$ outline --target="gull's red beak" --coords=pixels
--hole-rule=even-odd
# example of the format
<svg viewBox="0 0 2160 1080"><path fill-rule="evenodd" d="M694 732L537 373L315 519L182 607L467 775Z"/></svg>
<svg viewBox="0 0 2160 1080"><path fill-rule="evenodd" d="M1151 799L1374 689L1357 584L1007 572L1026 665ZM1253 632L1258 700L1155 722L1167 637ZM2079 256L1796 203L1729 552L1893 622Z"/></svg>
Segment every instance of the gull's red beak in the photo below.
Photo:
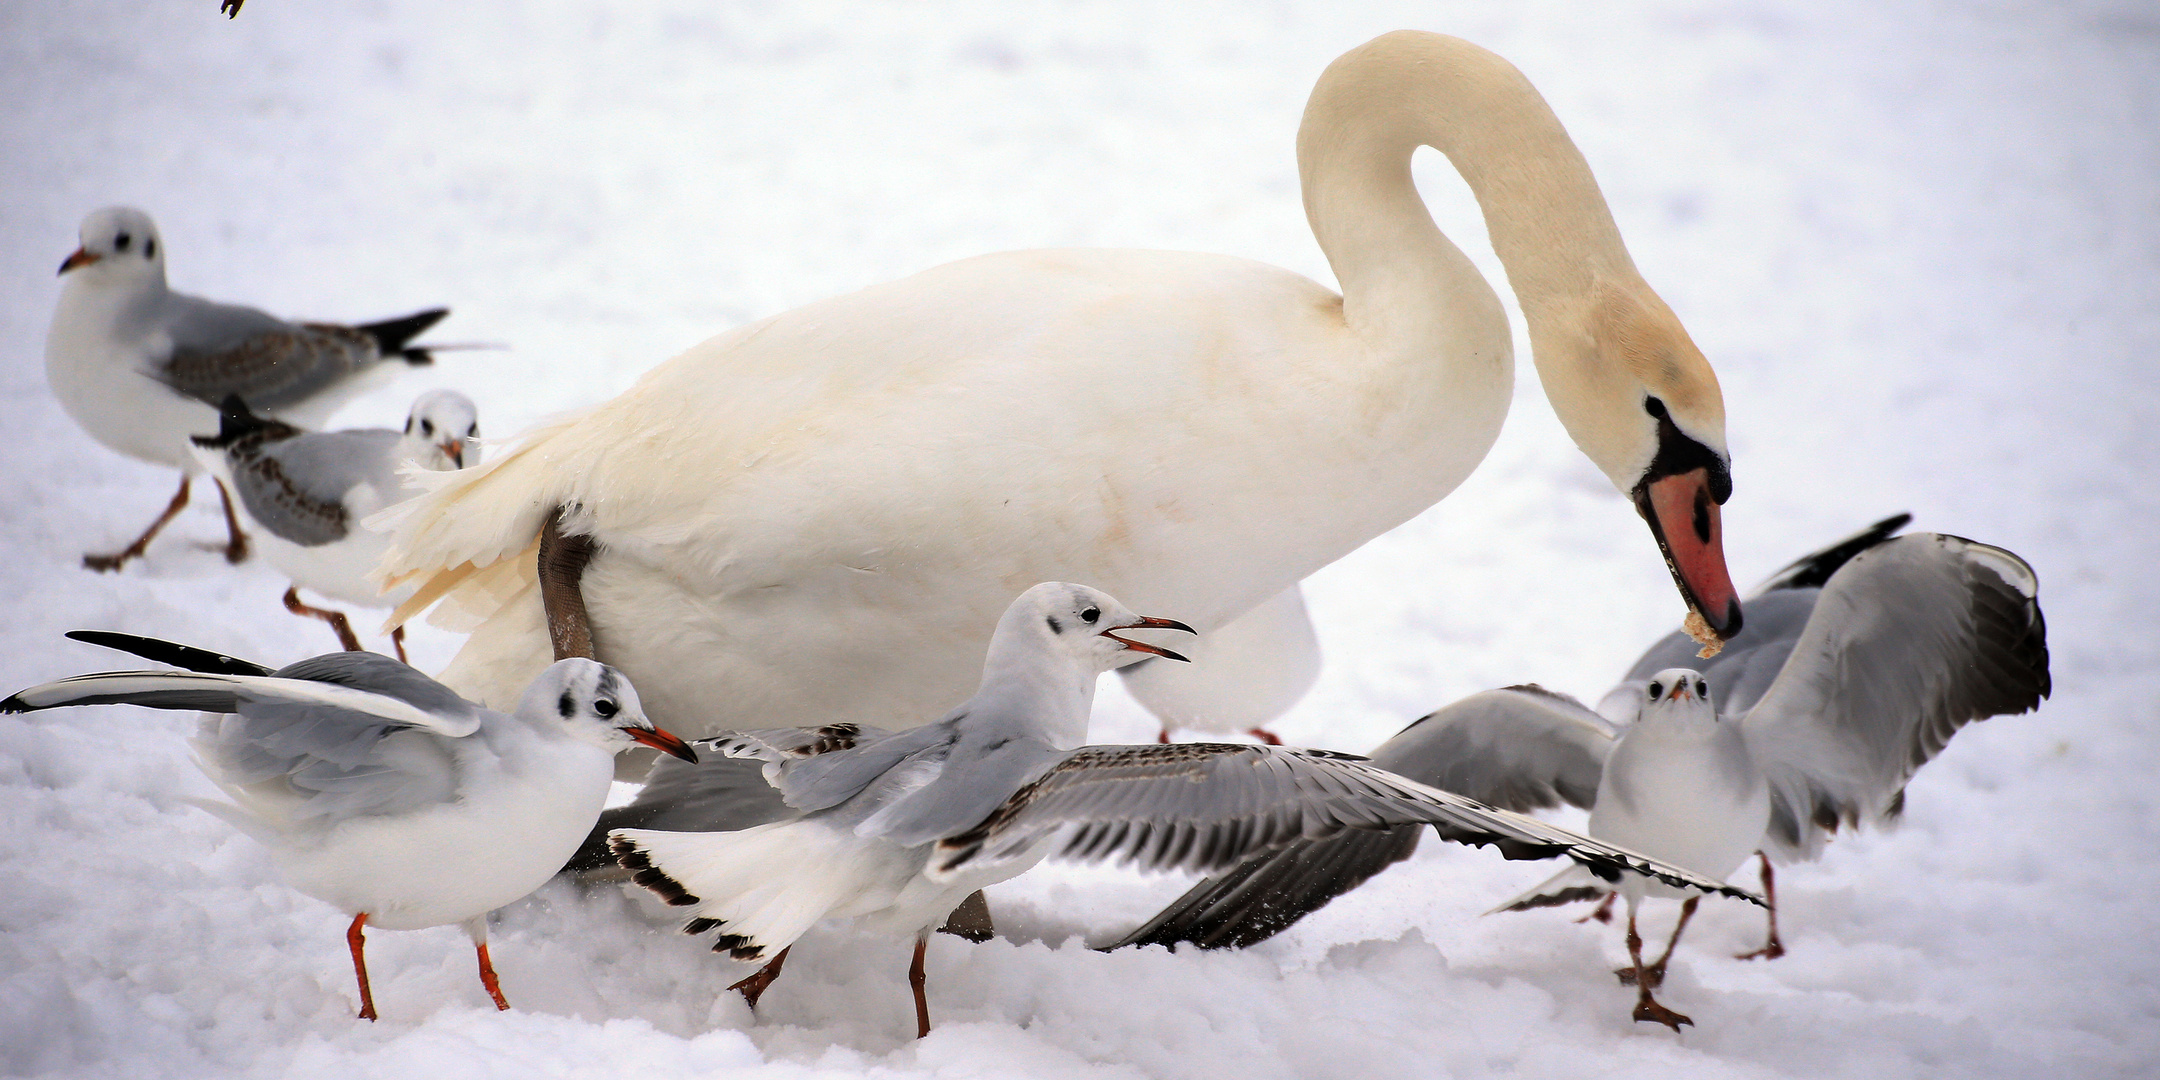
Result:
<svg viewBox="0 0 2160 1080"><path fill-rule="evenodd" d="M1184 623L1174 620L1142 616L1128 624L1103 630L1100 635L1118 642L1130 650L1157 655L1181 662L1190 662L1188 658L1173 651L1149 644L1120 637L1113 631L1136 629L1167 629L1198 635L1196 631Z"/></svg>
<svg viewBox="0 0 2160 1080"><path fill-rule="evenodd" d="M464 468L464 454L465 444L463 439L451 439L437 444L439 449L452 461L455 468L460 469Z"/></svg>
<svg viewBox="0 0 2160 1080"><path fill-rule="evenodd" d="M61 276L75 269L98 262L101 257L78 247L61 265L58 272Z"/></svg>
<svg viewBox="0 0 2160 1080"><path fill-rule="evenodd" d="M687 743L663 729L634 726L625 726L620 729L635 741L694 764L699 760L697 756Z"/></svg>
<svg viewBox="0 0 2160 1080"><path fill-rule="evenodd" d="M1709 469L1700 468L1647 481L1634 489L1637 509L1649 525L1682 596L1720 639L1730 639L1742 626L1741 608L1727 569L1722 544L1720 509L1710 490Z"/></svg>

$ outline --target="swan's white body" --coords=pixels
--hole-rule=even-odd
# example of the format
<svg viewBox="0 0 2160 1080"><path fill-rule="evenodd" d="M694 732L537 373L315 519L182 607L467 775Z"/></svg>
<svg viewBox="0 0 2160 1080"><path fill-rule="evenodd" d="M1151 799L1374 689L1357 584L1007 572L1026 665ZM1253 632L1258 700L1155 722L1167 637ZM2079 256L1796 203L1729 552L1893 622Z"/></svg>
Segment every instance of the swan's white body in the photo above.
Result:
<svg viewBox="0 0 2160 1080"><path fill-rule="evenodd" d="M1451 492L1488 452L1511 400L1513 361L1507 321L1490 286L1433 224L1409 177L1411 151L1428 143L1449 152L1483 202L1497 247L1523 300L1549 393L1579 444L1624 488L1645 476L1660 444L1643 395L1661 394L1684 433L1723 455L1722 412L1714 377L1663 304L1635 274L1586 166L1536 91L1504 60L1453 38L1391 34L1337 61L1317 87L1299 139L1308 213L1344 287L1342 296L1286 270L1226 256L1149 251L1057 250L984 255L790 311L721 335L656 368L620 398L530 436L501 460L456 476L414 502L384 571L426 581L398 618L446 593L476 632L443 678L485 701L511 695L552 658L531 554L554 507L599 549L581 580L599 655L632 674L654 715L695 731L845 721L904 727L962 700L974 685L988 634L1013 594L1041 579L1081 580L1209 633Z"/></svg>

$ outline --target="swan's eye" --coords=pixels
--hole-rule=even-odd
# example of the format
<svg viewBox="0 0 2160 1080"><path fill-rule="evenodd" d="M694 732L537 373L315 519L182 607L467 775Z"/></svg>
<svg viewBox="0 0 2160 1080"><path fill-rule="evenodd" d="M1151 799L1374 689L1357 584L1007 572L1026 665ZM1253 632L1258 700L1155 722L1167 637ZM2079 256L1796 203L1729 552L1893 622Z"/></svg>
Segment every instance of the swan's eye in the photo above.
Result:
<svg viewBox="0 0 2160 1080"><path fill-rule="evenodd" d="M1663 694L1663 687L1661 683L1653 681L1647 688L1649 699L1655 701L1661 698Z"/></svg>
<svg viewBox="0 0 2160 1080"><path fill-rule="evenodd" d="M131 236L127 233L121 233L116 236L114 243L116 251L123 252L127 251L131 242Z"/></svg>
<svg viewBox="0 0 2160 1080"><path fill-rule="evenodd" d="M1645 398L1644 406L1648 414L1656 418L1663 419L1667 417L1667 409L1663 402L1655 396Z"/></svg>
<svg viewBox="0 0 2160 1080"><path fill-rule="evenodd" d="M1100 610L1094 607L1090 607L1079 614L1082 621L1089 624L1093 624L1097 622L1100 616Z"/></svg>
<svg viewBox="0 0 2160 1080"><path fill-rule="evenodd" d="M611 717L617 714L619 707L616 702L604 698L594 700L592 707L594 713L603 718Z"/></svg>

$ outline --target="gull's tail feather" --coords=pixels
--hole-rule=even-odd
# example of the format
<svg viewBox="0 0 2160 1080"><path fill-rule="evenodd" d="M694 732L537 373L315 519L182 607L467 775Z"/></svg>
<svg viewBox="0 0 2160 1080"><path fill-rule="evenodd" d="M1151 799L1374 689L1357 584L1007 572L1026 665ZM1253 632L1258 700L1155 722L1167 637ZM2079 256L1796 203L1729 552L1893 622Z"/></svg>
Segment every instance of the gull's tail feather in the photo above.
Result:
<svg viewBox="0 0 2160 1080"><path fill-rule="evenodd" d="M693 916L682 929L691 934L720 930L714 949L744 961L766 959L786 947L862 885L851 861L838 850L844 838L819 823L783 822L727 833L686 833L619 829L609 837L616 854L636 882L647 887L672 906L688 908Z"/></svg>
<svg viewBox="0 0 2160 1080"><path fill-rule="evenodd" d="M385 357L398 357L415 366L430 364L434 361L427 348L409 346L410 342L449 314L449 308L434 308L398 318L358 325L354 328L375 338L379 353Z"/></svg>

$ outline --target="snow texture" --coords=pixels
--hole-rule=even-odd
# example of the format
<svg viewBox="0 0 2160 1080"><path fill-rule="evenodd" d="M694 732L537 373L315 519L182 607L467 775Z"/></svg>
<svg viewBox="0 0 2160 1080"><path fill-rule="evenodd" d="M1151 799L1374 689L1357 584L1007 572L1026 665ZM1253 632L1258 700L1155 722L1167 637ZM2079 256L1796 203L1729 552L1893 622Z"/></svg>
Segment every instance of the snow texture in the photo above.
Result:
<svg viewBox="0 0 2160 1080"><path fill-rule="evenodd" d="M1729 959L1758 942L1759 916L1733 902L1705 906L1660 996L1698 1022L1682 1035L1630 1021L1617 932L1555 912L1475 917L1552 870L1436 845L1278 939L1243 954L1089 953L1082 939L1129 928L1185 882L1046 866L992 892L1003 940L930 946L931 1038L911 1035L906 943L823 929L805 939L756 1020L724 985L740 975L623 895L550 888L499 913L492 949L514 1012L490 1008L457 928L371 935L379 1024L359 1023L338 912L278 885L261 850L185 800L213 794L185 755L186 715L96 708L0 720L0 1073L79 1077L1284 1077L1552 1075L1773 1077L2144 1076L2160 1070L2156 690L2160 690L2160 513L2160 16L2135 0L2040 2L1166 2L956 3L253 0L230 22L207 0L23 0L0 6L0 397L8 408L0 485L0 690L125 663L59 636L77 626L171 637L277 665L332 647L329 631L281 611L272 570L222 564L214 502L198 502L141 564L101 577L76 564L131 537L170 496L172 475L107 453L69 423L42 383L42 340L78 220L93 207L130 202L157 216L176 287L296 316L358 321L450 304L435 340L488 342L350 404L339 423L392 426L427 385L468 390L495 437L617 392L644 368L713 333L781 309L981 251L1052 245L1151 246L1248 255L1331 281L1302 217L1291 140L1312 80L1338 52L1401 25L1461 34L1514 60L1547 95L1595 167L1638 262L1715 363L1726 393L1737 489L1724 517L1734 577L1744 583L1887 512L2013 549L2037 567L2053 637L2055 698L2037 713L1969 727L1912 784L1904 828L1850 838L1779 879L1789 957L1770 964ZM1527 680L1594 697L1682 611L1643 525L1558 428L1524 361L1517 408L1490 459L1450 500L1310 580L1327 666L1315 693L1274 728L1293 743L1363 750L1426 710L1479 689ZM1499 282L1474 206L1443 161L1424 154L1418 174L1441 224ZM1106 680L1094 737L1144 741L1154 726ZM421 631L416 660L439 668L457 642Z"/></svg>

